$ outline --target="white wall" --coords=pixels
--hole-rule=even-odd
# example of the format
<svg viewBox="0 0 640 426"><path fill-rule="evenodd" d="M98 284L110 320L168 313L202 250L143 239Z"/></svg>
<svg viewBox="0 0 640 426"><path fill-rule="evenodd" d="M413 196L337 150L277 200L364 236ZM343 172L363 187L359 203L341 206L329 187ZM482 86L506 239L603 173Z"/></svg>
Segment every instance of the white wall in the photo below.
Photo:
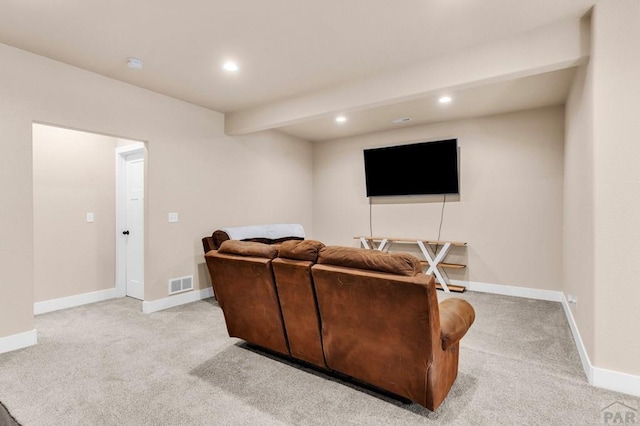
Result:
<svg viewBox="0 0 640 426"><path fill-rule="evenodd" d="M562 222L564 111L562 107L552 107L481 118L442 123L325 142L314 143L314 236L328 244L354 245L353 235L369 235L369 204L365 194L365 182L362 150L366 148L458 137L460 160L460 199L446 203L441 239L468 242L468 249L454 253L469 265L465 270L449 272L450 278L479 282L553 290L561 289L562 271ZM373 234L379 236L436 239L443 204L439 201L426 203L376 204L372 206ZM425 174L429 175L429 160L425 159Z"/></svg>
<svg viewBox="0 0 640 426"><path fill-rule="evenodd" d="M237 138L226 136L223 131L224 115L4 45L0 45L0 140L3 154L0 158L0 309L0 337L33 330L34 279L32 141L32 122L39 122L148 142L148 206L146 227L145 300L152 301L168 296L167 280L172 277L195 274L197 289L207 285L198 281L203 261L200 238L221 226L276 222L298 222L311 231L312 148L310 143L275 132L264 132ZM167 212L179 212L180 223L167 223Z"/></svg>

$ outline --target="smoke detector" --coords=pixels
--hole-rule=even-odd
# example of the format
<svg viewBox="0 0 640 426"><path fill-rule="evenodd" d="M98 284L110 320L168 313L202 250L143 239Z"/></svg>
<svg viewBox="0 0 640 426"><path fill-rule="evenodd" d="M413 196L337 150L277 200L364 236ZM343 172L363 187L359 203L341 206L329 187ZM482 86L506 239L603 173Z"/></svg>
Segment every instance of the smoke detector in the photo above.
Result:
<svg viewBox="0 0 640 426"><path fill-rule="evenodd" d="M129 68L134 69L142 69L143 67L143 62L141 59L137 58L129 57L126 63Z"/></svg>

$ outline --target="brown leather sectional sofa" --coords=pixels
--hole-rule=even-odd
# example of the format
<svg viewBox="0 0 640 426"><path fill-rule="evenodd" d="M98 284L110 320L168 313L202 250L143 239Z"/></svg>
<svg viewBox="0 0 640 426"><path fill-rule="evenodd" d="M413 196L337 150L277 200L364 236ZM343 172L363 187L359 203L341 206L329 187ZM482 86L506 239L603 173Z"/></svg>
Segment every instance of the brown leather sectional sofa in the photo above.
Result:
<svg viewBox="0 0 640 426"><path fill-rule="evenodd" d="M455 380L458 369L459 342L474 321L475 315L472 305L461 299L449 298L438 305L434 277L424 275L419 260L409 254L389 253L346 247L326 247L320 242L311 240L285 241L278 245L229 240L222 243L218 250L209 250L205 256L218 302L223 311L229 335L259 346L331 371L336 371L434 410L442 403Z"/></svg>

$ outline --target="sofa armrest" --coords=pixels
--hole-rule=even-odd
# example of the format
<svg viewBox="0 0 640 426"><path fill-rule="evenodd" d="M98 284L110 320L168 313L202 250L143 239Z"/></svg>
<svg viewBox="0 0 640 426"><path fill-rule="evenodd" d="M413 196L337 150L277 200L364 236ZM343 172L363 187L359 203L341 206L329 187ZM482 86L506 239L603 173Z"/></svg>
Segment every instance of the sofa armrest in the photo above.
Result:
<svg viewBox="0 0 640 426"><path fill-rule="evenodd" d="M441 329L440 334L442 345L442 349L446 350L458 342L466 333L475 320L475 312L472 306L465 300L457 298L449 298L439 304L440 322Z"/></svg>

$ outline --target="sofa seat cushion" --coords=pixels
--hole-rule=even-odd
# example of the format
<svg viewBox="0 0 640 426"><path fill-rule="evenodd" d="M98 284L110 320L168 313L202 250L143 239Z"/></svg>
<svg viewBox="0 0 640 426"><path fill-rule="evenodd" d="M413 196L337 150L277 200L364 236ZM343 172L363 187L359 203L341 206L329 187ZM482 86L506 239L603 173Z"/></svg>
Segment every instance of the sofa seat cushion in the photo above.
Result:
<svg viewBox="0 0 640 426"><path fill-rule="evenodd" d="M407 276L414 276L422 271L421 264L417 258L407 253L389 253L378 251L349 247L333 246L329 246L320 250L318 257L318 264L323 264L353 268Z"/></svg>
<svg viewBox="0 0 640 426"><path fill-rule="evenodd" d="M280 258L284 258L296 260L310 261L314 263L318 260L318 252L326 246L321 242L313 240L304 240L300 241L296 240L290 240L280 243L279 256Z"/></svg>
<svg viewBox="0 0 640 426"><path fill-rule="evenodd" d="M220 253L231 254L241 256L266 258L269 259L275 259L278 255L278 246L265 244L256 242L251 242L232 240L228 240L223 242L218 251Z"/></svg>

